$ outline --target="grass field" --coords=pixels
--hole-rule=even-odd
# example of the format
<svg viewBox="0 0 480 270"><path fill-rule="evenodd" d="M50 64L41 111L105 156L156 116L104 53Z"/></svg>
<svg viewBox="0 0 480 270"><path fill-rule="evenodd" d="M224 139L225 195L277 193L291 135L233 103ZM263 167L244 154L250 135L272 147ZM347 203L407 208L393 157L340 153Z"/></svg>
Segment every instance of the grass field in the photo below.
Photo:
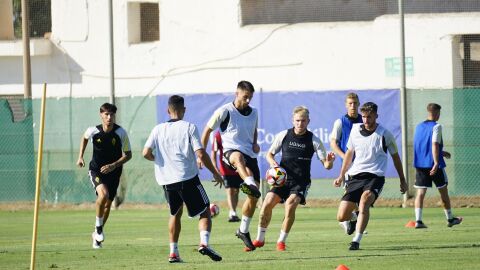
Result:
<svg viewBox="0 0 480 270"><path fill-rule="evenodd" d="M249 253L244 252L242 242L233 235L239 223L227 223L225 210L214 220L211 244L223 257L222 262L214 262L196 252L199 239L197 228L197 220L184 217L179 246L181 256L185 262L181 264L171 264L167 262L168 250L167 209L126 210L112 211L110 219L105 229L106 240L102 250L91 249L91 232L93 228L94 210L48 210L40 211L36 261L36 269L164 269L168 267L174 269L334 269L342 263L352 269L449 269L480 269L480 208L465 208L455 209L456 214L465 218L464 223L452 228L447 228L443 212L440 208L429 208L424 210L424 221L430 227L422 231L403 227L412 218L414 210L398 208L372 208L372 218L361 244L361 251L347 251L351 236L346 236L335 221L336 208L311 208L305 207L298 209L296 221L287 241L287 251L279 252L274 249L283 216L282 206L274 211L274 216L268 232L265 247ZM0 269L28 269L30 262L31 240L33 215L31 211L0 211ZM252 237L256 236L258 217L257 212L251 226Z"/></svg>

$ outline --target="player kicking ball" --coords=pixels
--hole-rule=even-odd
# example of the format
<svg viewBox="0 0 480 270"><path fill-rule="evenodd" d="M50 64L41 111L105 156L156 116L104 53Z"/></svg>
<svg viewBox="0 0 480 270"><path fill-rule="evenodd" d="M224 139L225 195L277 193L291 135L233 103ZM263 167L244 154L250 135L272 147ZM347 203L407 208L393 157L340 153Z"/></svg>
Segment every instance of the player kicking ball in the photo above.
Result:
<svg viewBox="0 0 480 270"><path fill-rule="evenodd" d="M296 106L293 111L293 128L283 131L277 134L266 156L266 158L271 167L278 167L279 165L274 158L277 153L282 152L282 157L280 163L280 167L284 168L287 174L287 181L281 186L273 186L267 194L261 208L257 237L253 242L254 246L257 248L263 247L265 242L265 235L272 216L272 209L279 203L284 203L285 207L285 213L281 231L276 245L277 251L285 251L287 237L294 223L296 209L299 204L305 205L309 187L311 183L310 174L312 157L315 153L323 165L328 170L332 168L335 157L333 151L327 154L323 145L319 138L307 129L309 122L309 110L303 106Z"/></svg>
<svg viewBox="0 0 480 270"><path fill-rule="evenodd" d="M254 214L257 202L261 195L258 188L260 179L260 173L257 161L257 155L260 150L257 140L258 113L257 110L249 105L253 97L255 91L253 85L247 81L240 81L237 85L234 101L226 104L217 109L211 117L203 131L201 140L203 145L207 145L210 135L213 130L219 129L221 135L224 150L222 159L230 168L238 173L243 181L238 188L247 196L242 208L242 216L240 221L240 225L235 234L245 245L245 250L254 250L255 248L251 240L249 230L250 223Z"/></svg>

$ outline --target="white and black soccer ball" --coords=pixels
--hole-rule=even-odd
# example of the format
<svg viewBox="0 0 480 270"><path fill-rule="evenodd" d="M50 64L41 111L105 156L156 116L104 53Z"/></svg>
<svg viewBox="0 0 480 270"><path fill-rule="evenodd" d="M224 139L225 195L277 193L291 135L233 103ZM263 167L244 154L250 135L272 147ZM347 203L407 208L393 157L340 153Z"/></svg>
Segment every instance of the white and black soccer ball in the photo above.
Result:
<svg viewBox="0 0 480 270"><path fill-rule="evenodd" d="M212 218L218 216L220 212L220 210L219 206L213 203L211 203L210 206L210 210L211 216Z"/></svg>
<svg viewBox="0 0 480 270"><path fill-rule="evenodd" d="M287 173L285 169L279 166L275 166L277 167L272 167L267 170L266 175L266 180L268 184L274 187L279 187L285 184L285 182L287 178Z"/></svg>

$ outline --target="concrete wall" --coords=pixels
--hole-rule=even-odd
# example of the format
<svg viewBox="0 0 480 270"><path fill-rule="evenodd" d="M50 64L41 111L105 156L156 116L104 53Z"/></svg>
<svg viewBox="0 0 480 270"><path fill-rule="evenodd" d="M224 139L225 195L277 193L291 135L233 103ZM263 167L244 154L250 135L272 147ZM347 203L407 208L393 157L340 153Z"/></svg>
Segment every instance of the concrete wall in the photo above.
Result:
<svg viewBox="0 0 480 270"><path fill-rule="evenodd" d="M240 0L159 0L160 20L160 40L156 42L134 43L129 42L129 17L127 0L114 1L114 30L115 54L116 96L154 95L160 93L180 93L225 92L233 91L237 81L244 79L249 80L257 87L266 90L326 90L399 88L399 77L386 75L385 60L399 56L399 24L397 15L383 15L372 21L362 22L303 23L295 24L269 24L241 26ZM109 96L108 17L107 2L98 0L52 0L52 49L49 56L33 56L32 63L33 97L39 97L42 82L48 82L48 96L68 97ZM406 79L409 88L443 88L462 87L461 62L457 35L480 33L480 12L467 13L415 14L406 16L406 55L413 58L413 74ZM0 93L23 93L21 63L22 57L0 56Z"/></svg>

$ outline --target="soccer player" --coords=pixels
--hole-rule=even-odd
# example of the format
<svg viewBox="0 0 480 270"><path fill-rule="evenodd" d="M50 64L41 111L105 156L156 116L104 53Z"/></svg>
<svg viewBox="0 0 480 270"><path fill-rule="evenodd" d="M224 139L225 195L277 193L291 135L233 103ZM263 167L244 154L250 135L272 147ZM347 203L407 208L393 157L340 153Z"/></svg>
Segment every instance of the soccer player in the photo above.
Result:
<svg viewBox="0 0 480 270"><path fill-rule="evenodd" d="M212 144L211 159L214 166L217 170L219 170L224 179L225 183L225 188L227 196L227 201L229 208L229 213L228 222L239 222L240 220L237 215L236 210L238 202L239 189L240 185L243 181L237 172L228 167L222 159L223 155L223 150L222 141L221 137L220 132L216 131L214 137ZM218 167L217 164L217 152L220 158Z"/></svg>
<svg viewBox="0 0 480 270"><path fill-rule="evenodd" d="M256 109L248 106L253 97L254 91L253 85L247 81L240 81L237 85L234 102L225 104L216 110L208 122L202 133L202 144L207 145L210 134L213 130L220 129L224 151L222 159L229 166L239 174L243 181L240 185L240 190L248 196L244 203L242 209L242 216L239 229L236 232L236 236L242 240L246 246L245 250L249 251L255 249L250 237L249 230L250 223L255 211L257 201L261 194L258 188L260 179L260 174L257 159L257 154L260 150L257 140L257 134L258 114Z"/></svg>
<svg viewBox="0 0 480 270"><path fill-rule="evenodd" d="M359 210L359 214L356 226L356 231L353 240L350 244L349 250L358 250L360 245L361 240L368 223L370 215L370 208L379 196L383 188L385 181L385 173L387 166L387 151L389 152L400 179L400 191L403 193L407 191L407 187L400 159L393 134L375 121L378 117L376 104L372 102L367 102L360 107L363 124L354 124L351 131L349 139L347 143L347 149L338 178L334 180L334 186L340 187L345 180L345 174L347 173L349 178L345 188L345 192L340 203L337 214L337 221L342 222L348 220L352 211L358 203ZM355 154L355 158L352 165L352 159Z"/></svg>
<svg viewBox="0 0 480 270"><path fill-rule="evenodd" d="M169 262L173 263L182 262L178 248L178 241L181 229L181 219L183 212L183 203L187 208L189 217L199 217L200 244L198 252L209 257L215 261L221 261L222 257L209 246L209 241L212 223L209 207L210 201L199 179L195 155L197 155L209 171L213 174L215 185L223 186L223 180L218 171L216 171L201 143L197 127L189 122L182 120L186 110L183 97L173 94L168 101L168 113L171 119L154 127L145 144L143 151L143 157L155 163L155 175L157 183L163 187L166 199L170 209L169 230L170 251Z"/></svg>
<svg viewBox="0 0 480 270"><path fill-rule="evenodd" d="M89 172L90 180L96 192L97 197L96 202L96 214L95 229L92 235L93 242L92 247L95 249L101 248L104 238L103 228L109 216L112 203L116 195L117 189L122 171L123 164L130 160L132 156L131 148L127 132L121 127L115 123L115 116L117 109L115 105L108 103L104 103L100 108L100 117L102 121L101 125L88 128L81 139L79 154L77 164L80 168L85 166L83 155L89 140L91 140L93 147L93 155L89 165Z"/></svg>
<svg viewBox="0 0 480 270"><path fill-rule="evenodd" d="M462 223L462 218L458 218L453 216L451 209L450 199L448 193L448 179L444 168L446 167L444 157L448 159L451 157L450 153L443 150L442 125L437 123L440 117L441 106L435 103L431 103L427 105L428 118L416 126L414 137L414 166L416 170L416 181L414 186L417 190L415 202L415 211L416 223L415 228L421 229L427 227L422 220L422 215L423 203L427 189L432 187L432 182L434 182L441 196L448 227Z"/></svg>
<svg viewBox="0 0 480 270"><path fill-rule="evenodd" d="M345 105L347 112L345 115L335 121L330 136L330 146L333 152L343 160L345 156L347 142L350 135L351 129L354 123L362 123L362 117L358 113L358 108L360 104L358 96L356 93L351 92L346 95L345 101ZM358 212L355 208L351 215L347 221L341 222L339 223L344 229L347 234L351 235L355 230L356 223Z"/></svg>
<svg viewBox="0 0 480 270"><path fill-rule="evenodd" d="M287 173L287 178L285 184L279 187L272 187L266 196L261 209L257 237L252 243L258 248L264 246L267 228L271 220L273 208L279 203L285 203L285 213L281 231L276 245L278 251L284 251L286 248L285 242L294 222L296 209L299 204L305 205L309 187L311 183L310 173L312 157L315 153L326 169L332 168L335 157L333 151L327 154L323 145L319 138L307 129L309 122L309 110L303 106L294 107L292 120L293 128L282 131L276 135L272 144L266 156L266 158L271 167L279 166L285 169ZM281 160L279 165L274 158L275 154L282 152Z"/></svg>

